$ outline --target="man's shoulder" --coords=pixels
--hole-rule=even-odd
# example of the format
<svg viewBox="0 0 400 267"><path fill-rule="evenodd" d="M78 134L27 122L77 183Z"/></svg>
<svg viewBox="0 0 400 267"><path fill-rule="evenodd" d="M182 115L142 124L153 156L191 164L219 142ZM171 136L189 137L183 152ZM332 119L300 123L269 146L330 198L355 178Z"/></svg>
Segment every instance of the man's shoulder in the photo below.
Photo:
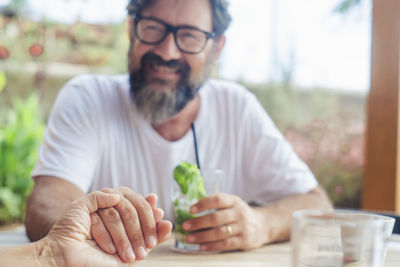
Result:
<svg viewBox="0 0 400 267"><path fill-rule="evenodd" d="M230 101L238 102L243 104L249 102L251 102L255 100L254 94L242 85L236 82L226 80L218 79L209 79L205 85L204 85L207 95L214 98L220 96L227 101L232 102Z"/></svg>
<svg viewBox="0 0 400 267"><path fill-rule="evenodd" d="M75 77L70 80L64 85L59 94L59 98L76 99L87 99L93 101L110 101L113 99L117 98L122 94L129 94L129 90L128 75L109 75L87 74L83 74Z"/></svg>
<svg viewBox="0 0 400 267"><path fill-rule="evenodd" d="M129 87L126 75L106 75L84 74L82 75L78 75L67 82L60 91L55 102L54 108L60 110L93 110L91 111L101 110L104 105L116 107L121 107L121 101L129 96Z"/></svg>
<svg viewBox="0 0 400 267"><path fill-rule="evenodd" d="M125 87L128 83L128 75L113 75L91 74L81 74L71 79L66 85L66 87L70 87L89 90L98 90L110 88L112 89Z"/></svg>
<svg viewBox="0 0 400 267"><path fill-rule="evenodd" d="M219 79L209 79L205 85L206 88L212 88L213 90L220 91L224 91L233 93L248 92L248 90L242 85L236 82L231 81L227 80Z"/></svg>

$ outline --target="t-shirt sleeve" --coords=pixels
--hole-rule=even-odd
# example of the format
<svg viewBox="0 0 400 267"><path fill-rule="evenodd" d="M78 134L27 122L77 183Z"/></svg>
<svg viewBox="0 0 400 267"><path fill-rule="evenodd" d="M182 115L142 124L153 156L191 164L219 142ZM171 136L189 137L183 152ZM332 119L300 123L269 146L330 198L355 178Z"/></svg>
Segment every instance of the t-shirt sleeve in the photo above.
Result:
<svg viewBox="0 0 400 267"><path fill-rule="evenodd" d="M248 200L254 201L264 205L293 194L306 193L315 188L318 184L314 176L306 164L300 159L291 146L285 139L254 95L250 95L243 115L243 127L241 127L244 137L244 176L246 188L245 193Z"/></svg>
<svg viewBox="0 0 400 267"><path fill-rule="evenodd" d="M39 176L52 176L64 179L69 181L81 188L84 192L88 191L93 178L95 167L97 160L97 144L98 136L96 132L97 127L95 103L91 98L84 79L80 78L76 78L66 84L59 94L51 112L45 132L44 140L39 150L39 156L38 161L31 175L32 177Z"/></svg>

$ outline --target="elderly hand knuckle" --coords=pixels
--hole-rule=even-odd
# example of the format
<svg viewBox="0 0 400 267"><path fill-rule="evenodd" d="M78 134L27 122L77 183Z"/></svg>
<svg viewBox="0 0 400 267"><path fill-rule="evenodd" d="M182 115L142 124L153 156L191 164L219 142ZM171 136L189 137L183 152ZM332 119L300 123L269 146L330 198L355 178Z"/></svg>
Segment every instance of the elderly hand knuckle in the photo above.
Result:
<svg viewBox="0 0 400 267"><path fill-rule="evenodd" d="M109 222L115 222L120 220L120 217L118 211L113 208L108 208L101 211L102 217L103 219ZM103 218L104 216L105 218Z"/></svg>
<svg viewBox="0 0 400 267"><path fill-rule="evenodd" d="M129 239L130 239L132 244L134 244L134 246L138 246L143 245L144 242L143 233L139 225L139 228L134 231L129 232Z"/></svg>
<svg viewBox="0 0 400 267"><path fill-rule="evenodd" d="M151 209L151 208L150 204L146 201L139 201L135 203L134 206L135 206L137 210L145 211L146 210Z"/></svg>
<svg viewBox="0 0 400 267"><path fill-rule="evenodd" d="M97 226L102 224L102 223L101 219L97 213L93 213L92 215L91 213L91 222L92 226Z"/></svg>
<svg viewBox="0 0 400 267"><path fill-rule="evenodd" d="M126 207L122 208L120 212L122 217L127 220L135 220L137 218L137 214L136 210L132 207Z"/></svg>
<svg viewBox="0 0 400 267"><path fill-rule="evenodd" d="M100 231L96 233L96 241L98 242L102 242L104 243L109 242L109 241L111 238L108 232L106 231Z"/></svg>

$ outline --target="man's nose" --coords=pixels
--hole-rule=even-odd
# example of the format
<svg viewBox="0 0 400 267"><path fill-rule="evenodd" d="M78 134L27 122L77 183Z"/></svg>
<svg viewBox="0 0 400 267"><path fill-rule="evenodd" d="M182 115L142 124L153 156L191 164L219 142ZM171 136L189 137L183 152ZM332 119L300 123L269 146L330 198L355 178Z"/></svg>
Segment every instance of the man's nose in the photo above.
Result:
<svg viewBox="0 0 400 267"><path fill-rule="evenodd" d="M169 33L162 42L158 45L156 47L154 52L158 55L164 60L167 61L171 60L178 59L181 57L181 53L175 42L173 33Z"/></svg>

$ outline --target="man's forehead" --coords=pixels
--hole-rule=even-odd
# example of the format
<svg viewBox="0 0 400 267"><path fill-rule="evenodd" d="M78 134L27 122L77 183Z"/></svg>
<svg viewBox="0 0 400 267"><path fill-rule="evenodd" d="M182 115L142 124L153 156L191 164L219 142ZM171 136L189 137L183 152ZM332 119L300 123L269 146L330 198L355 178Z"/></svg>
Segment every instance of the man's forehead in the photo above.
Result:
<svg viewBox="0 0 400 267"><path fill-rule="evenodd" d="M202 29L210 31L212 30L212 12L210 0L155 0L153 4L149 7L145 9L141 12L141 15L146 16L153 16L173 25L189 25L196 26Z"/></svg>

